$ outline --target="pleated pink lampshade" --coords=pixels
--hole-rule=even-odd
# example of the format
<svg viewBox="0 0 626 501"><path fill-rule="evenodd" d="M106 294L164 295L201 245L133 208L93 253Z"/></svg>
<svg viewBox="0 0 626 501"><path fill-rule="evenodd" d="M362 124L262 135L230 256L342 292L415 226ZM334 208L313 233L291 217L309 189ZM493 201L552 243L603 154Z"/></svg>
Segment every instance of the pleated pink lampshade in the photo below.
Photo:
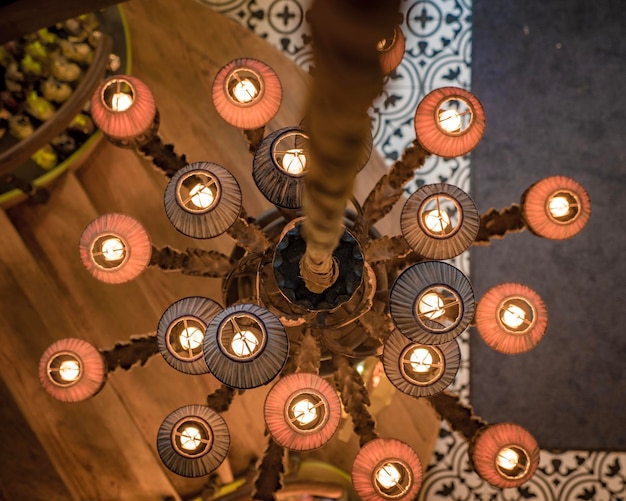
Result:
<svg viewBox="0 0 626 501"><path fill-rule="evenodd" d="M382 71L384 75L389 75L399 66L404 56L406 41L400 26L396 26L391 36L383 40L379 44L378 49L381 66Z"/></svg>
<svg viewBox="0 0 626 501"><path fill-rule="evenodd" d="M296 373L284 377L271 389L266 398L264 409L264 416L269 432L278 444L291 450L305 451L319 448L331 439L338 427L341 416L341 405L336 392L324 379L314 374L306 373Z"/></svg>
<svg viewBox="0 0 626 501"><path fill-rule="evenodd" d="M515 283L505 283L494 287L485 294L478 304L476 311L476 326L480 336L488 346L497 351L507 354L517 354L526 352L534 348L538 344L545 334L548 322L547 308L539 295L534 291L523 284Z"/></svg>
<svg viewBox="0 0 626 501"><path fill-rule="evenodd" d="M432 91L423 98L416 110L414 123L417 139L423 148L433 154L446 158L450 158L464 155L471 151L478 143L482 137L485 127L485 115L482 105L474 95L464 89L455 87L443 87ZM449 111L444 108L450 103L458 103L465 108L457 113L453 110ZM446 124L457 124L458 127L447 127Z"/></svg>
<svg viewBox="0 0 626 501"><path fill-rule="evenodd" d="M75 338L65 338L54 343L45 351L40 360L39 367L39 379L44 389L54 398L63 402L78 402L93 396L102 388L106 380L107 373L103 357L99 350L89 343L83 340Z"/></svg>
<svg viewBox="0 0 626 501"><path fill-rule="evenodd" d="M266 64L258 60L250 58L239 58L228 63L219 70L214 80L212 88L212 97L215 108L221 117L228 123L238 128L246 130L253 130L265 126L278 112L282 99L282 86L276 73Z"/></svg>
<svg viewBox="0 0 626 501"><path fill-rule="evenodd" d="M525 429L518 425L510 423L500 423L488 426L476 435L470 447L471 460L477 473L490 484L500 488L512 488L520 486L529 480L536 472L540 459L540 449L534 437Z"/></svg>
<svg viewBox="0 0 626 501"><path fill-rule="evenodd" d="M570 238L582 230L589 220L591 213L591 203L590 198L583 186L573 179L563 176L553 176L544 179L534 184L527 190L522 199L522 209L524 218L531 232L544 238L555 240L560 240Z"/></svg>
<svg viewBox="0 0 626 501"><path fill-rule="evenodd" d="M91 97L91 109L92 117L97 127L101 129L106 136L121 141L130 140L145 133L152 127L157 111L155 100L149 88L140 80L135 77L124 75L116 75L102 82Z"/></svg>
<svg viewBox="0 0 626 501"><path fill-rule="evenodd" d="M136 278L149 264L152 253L152 248L150 236L141 224L130 216L112 213L103 215L97 218L88 225L83 232L79 244L81 260L86 268L92 276L101 281L112 284L120 284Z"/></svg>
<svg viewBox="0 0 626 501"><path fill-rule="evenodd" d="M397 500L410 501L414 499L421 486L423 475L421 463L415 451L404 442L394 439L379 438L367 442L360 450L353 463L352 472L352 482L357 494L362 501L377 501L390 499Z"/></svg>

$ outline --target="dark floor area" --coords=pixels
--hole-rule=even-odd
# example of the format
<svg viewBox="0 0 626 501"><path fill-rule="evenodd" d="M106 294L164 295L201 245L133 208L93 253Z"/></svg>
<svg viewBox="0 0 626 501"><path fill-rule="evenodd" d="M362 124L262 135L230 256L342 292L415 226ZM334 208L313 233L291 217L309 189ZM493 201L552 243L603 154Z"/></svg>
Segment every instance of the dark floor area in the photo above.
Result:
<svg viewBox="0 0 626 501"><path fill-rule="evenodd" d="M522 282L540 293L548 308L549 324L545 338L531 353L509 357L490 350L474 330L471 342L471 399L477 412L490 422L514 421L528 428L544 449L626 450L626 332L626 264L620 252L626 241L624 217L626 210L626 8L622 0L534 0L518 1L474 0L473 89L487 111L487 129L482 142L472 155L472 195L481 213L492 207L501 208L517 201L527 186L543 177L560 174L574 178L586 187L593 203L590 224L574 239L551 242L524 232L472 251L472 280L478 300L490 287L502 282Z"/></svg>

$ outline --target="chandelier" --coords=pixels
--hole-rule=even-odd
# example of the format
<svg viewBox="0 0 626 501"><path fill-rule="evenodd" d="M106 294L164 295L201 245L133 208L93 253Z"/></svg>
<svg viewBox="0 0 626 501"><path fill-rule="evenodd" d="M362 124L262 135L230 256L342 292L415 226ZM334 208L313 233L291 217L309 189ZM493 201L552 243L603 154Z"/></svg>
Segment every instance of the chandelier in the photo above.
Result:
<svg viewBox="0 0 626 501"><path fill-rule="evenodd" d="M527 230L540 237L557 240L568 239L582 230L590 216L590 199L581 184L561 175L540 180L525 191L519 204L480 215L468 193L447 183L424 185L403 201L404 187L430 154L448 158L466 155L480 142L485 126L485 113L479 100L464 88L446 87L434 90L422 100L415 111L415 141L379 181L361 204L351 196L352 182L369 159L372 145L367 108L382 86L382 75L392 73L404 54L404 42L393 5L379 6L374 27L342 51L336 50L340 34L319 26L339 17L345 27L350 13L318 3L312 11L317 66L308 113L299 124L265 133L265 127L280 109L283 91L278 75L262 61L243 57L227 63L216 73L211 101L225 122L243 131L252 155L252 175L259 191L275 208L255 218L246 215L240 186L227 167L210 162L190 162L158 136L159 113L150 89L136 77L115 74L102 82L90 101L93 120L114 145L139 150L170 178L164 193L164 209L171 224L180 232L195 239L208 239L226 233L236 242L231 255L200 249L155 248L141 222L122 214L103 214L88 225L80 238L80 258L93 278L114 285L134 279L150 266L191 275L223 278L223 306L206 297L183 297L168 307L158 322L157 333L104 351L78 338L63 339L51 345L41 358L39 376L44 389L57 400L74 402L95 396L115 368L128 368L159 353L172 368L189 375L212 374L223 385L207 397L207 405L191 404L172 411L155 432L158 452L165 467L182 476L195 477L211 474L226 458L231 440L222 414L239 392L273 383L264 404L264 419L270 439L255 482L253 499L272 499L280 484L284 450L307 451L321 447L333 437L341 421L342 408L350 415L361 446L350 472L354 488L361 499L414 499L420 488L423 470L416 452L401 440L380 437L368 408L367 389L353 363L371 355L380 358L388 380L404 394L429 400L438 414L470 442L470 460L477 473L490 484L503 488L519 486L530 479L539 465L539 446L527 430L512 423L487 424L446 388L453 382L461 361L457 336L473 325L488 346L510 356L531 350L547 332L547 307L535 291L520 283L505 283L493 288L478 300L467 277L446 260L512 232ZM380 235L373 226L401 202L400 235ZM338 81L354 91L348 100Z"/></svg>

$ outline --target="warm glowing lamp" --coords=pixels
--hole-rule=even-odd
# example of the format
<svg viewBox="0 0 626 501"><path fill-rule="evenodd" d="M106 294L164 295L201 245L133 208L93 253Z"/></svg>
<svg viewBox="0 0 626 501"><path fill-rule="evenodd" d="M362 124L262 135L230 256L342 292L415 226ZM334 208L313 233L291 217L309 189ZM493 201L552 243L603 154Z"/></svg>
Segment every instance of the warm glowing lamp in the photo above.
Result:
<svg viewBox="0 0 626 501"><path fill-rule="evenodd" d="M218 71L212 86L212 97L215 108L221 117L230 124L238 128L246 130L254 130L265 126L276 115L282 100L282 89L279 78L273 70L263 62L249 58L242 58L231 61Z"/></svg>
<svg viewBox="0 0 626 501"><path fill-rule="evenodd" d="M393 439L375 439L368 442L361 448L354 461L352 469L352 482L359 499L366 501L395 500L409 501L414 499L421 486L422 478L422 469L420 461L413 449L403 442Z"/></svg>
<svg viewBox="0 0 626 501"><path fill-rule="evenodd" d="M40 360L39 369L39 376L42 386L53 398L65 402L75 402L84 400L96 394L104 385L107 374L103 356L93 345L80 339L68 338L55 342L45 351Z"/></svg>
<svg viewBox="0 0 626 501"><path fill-rule="evenodd" d="M400 26L396 26L391 34L378 42L377 47L381 65L381 68L384 75L389 75L399 66L404 56L406 41Z"/></svg>
<svg viewBox="0 0 626 501"><path fill-rule="evenodd" d="M159 351L168 364L181 372L188 374L206 374L208 370L203 355L203 345L206 328L213 317L222 311L221 307L211 299L197 296L192 296L176 301L165 310L159 322L157 329L157 338Z"/></svg>
<svg viewBox="0 0 626 501"><path fill-rule="evenodd" d="M216 315L208 325L203 342L203 349L205 361L212 374L223 383L234 388L245 389L252 388L268 383L280 372L287 358L289 344L286 331L278 318L268 310L255 304L236 304L225 309Z"/></svg>
<svg viewBox="0 0 626 501"><path fill-rule="evenodd" d="M510 423L499 423L501 424L488 425L475 436L470 446L470 456L477 473L487 482L497 487L504 488L511 488L518 487L529 480L534 474L538 466L540 457L540 450L538 444L529 432L520 426Z"/></svg>
<svg viewBox="0 0 626 501"><path fill-rule="evenodd" d="M446 263L438 261L428 261L413 265L402 272L395 281L390 291L389 307L392 320L402 334L415 343L429 345L437 345L449 342L458 336L469 324L473 317L475 304L473 290L469 281L461 271Z"/></svg>
<svg viewBox="0 0 626 501"><path fill-rule="evenodd" d="M157 446L158 452L165 466L176 474L187 477L198 477L207 475L216 469L226 458L230 445L230 434L224 419L216 412L208 407L200 405L189 405L180 408L169 414L159 428L157 438Z"/></svg>
<svg viewBox="0 0 626 501"><path fill-rule="evenodd" d="M341 406L336 392L324 379L314 374L304 373L297 373L283 377L269 392L266 399L264 409L264 417L270 433L277 443L291 450L304 451L319 448L331 439L338 427L341 417Z"/></svg>
<svg viewBox="0 0 626 501"><path fill-rule="evenodd" d="M426 258L440 260L452 258L462 253L475 241L480 225L480 217L473 201L469 195L455 186L444 183L438 183L421 187L408 198L403 208L400 221L403 236L411 248Z"/></svg>
<svg viewBox="0 0 626 501"><path fill-rule="evenodd" d="M103 132L110 139L120 146L127 146L145 136L150 136L156 132L157 121L157 110L154 98L149 88L137 78L126 75L115 75L102 82L91 97L91 111L94 122Z"/></svg>
<svg viewBox="0 0 626 501"><path fill-rule="evenodd" d="M166 215L174 227L180 232L190 237L202 239L215 237L227 231L235 222L239 216L242 204L241 190L234 176L226 169L220 165L209 162L195 162L187 165L179 170L173 175L165 189L164 200Z"/></svg>
<svg viewBox="0 0 626 501"><path fill-rule="evenodd" d="M530 231L541 237L556 240L566 239L572 237L582 230L589 220L591 213L591 202L589 196L583 186L571 178L560 176L554 176L543 179L531 186L524 194L522 198L522 213Z"/></svg>
<svg viewBox="0 0 626 501"><path fill-rule="evenodd" d="M120 214L106 214L97 218L86 227L81 236L79 246L81 259L88 272L97 279L106 283L117 284L129 281L137 277L148 266L152 253L152 246L150 236L141 224L133 218Z"/></svg>
<svg viewBox="0 0 626 501"><path fill-rule="evenodd" d="M444 390L453 382L460 365L460 350L456 340L438 345L424 345L412 342L397 331L393 331L385 343L383 353L383 365L385 373L392 384L402 392L417 398L432 396Z"/></svg>
<svg viewBox="0 0 626 501"><path fill-rule="evenodd" d="M467 154L476 146L482 137L485 126L485 115L481 104L476 97L464 89L453 87L442 87L434 90L425 96L419 104L416 111L414 123L417 139L423 148L433 154L448 158L460 156Z"/></svg>
<svg viewBox="0 0 626 501"><path fill-rule="evenodd" d="M253 178L259 190L273 204L286 209L299 209L302 205L302 196L307 166L309 146L309 137L301 127L285 127L268 134L261 142L255 152L252 172Z"/></svg>
<svg viewBox="0 0 626 501"><path fill-rule="evenodd" d="M515 283L505 283L494 287L485 293L478 304L476 311L476 328L483 341L494 350L508 354L517 354L527 352L536 346L544 336L547 329L548 318L546 306L540 296L534 291L523 284Z"/></svg>

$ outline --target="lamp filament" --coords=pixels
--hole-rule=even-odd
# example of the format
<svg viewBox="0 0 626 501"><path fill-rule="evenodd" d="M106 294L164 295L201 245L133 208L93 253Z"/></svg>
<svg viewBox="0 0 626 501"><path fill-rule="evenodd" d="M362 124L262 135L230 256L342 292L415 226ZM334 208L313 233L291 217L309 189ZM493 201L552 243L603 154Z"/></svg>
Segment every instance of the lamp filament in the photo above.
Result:
<svg viewBox="0 0 626 501"><path fill-rule="evenodd" d="M114 111L118 112L122 112L128 109L133 104L133 100L132 96L126 93L114 93L111 99L111 107Z"/></svg>
<svg viewBox="0 0 626 501"><path fill-rule="evenodd" d="M58 371L61 379L66 382L73 382L77 380L80 376L80 367L79 363L75 360L64 360L60 365Z"/></svg>
<svg viewBox="0 0 626 501"><path fill-rule="evenodd" d="M182 448L188 451L196 451L200 446L202 441L202 437L199 429L193 426L187 426L181 431L180 440L181 449Z"/></svg>
<svg viewBox="0 0 626 501"><path fill-rule="evenodd" d="M433 363L433 357L431 353L428 349L424 348L416 348L411 354L410 358L411 366L412 370L418 373L424 373L428 372L431 368Z"/></svg>
<svg viewBox="0 0 626 501"><path fill-rule="evenodd" d="M118 237L112 237L108 238L102 242L101 249L102 256L105 261L109 262L122 260L125 256L125 248L123 243Z"/></svg>
<svg viewBox="0 0 626 501"><path fill-rule="evenodd" d="M234 98L239 102L243 104L249 103L255 99L258 94L258 89L251 80L247 79L242 79L233 86L232 91Z"/></svg>
<svg viewBox="0 0 626 501"><path fill-rule="evenodd" d="M204 334L201 330L197 328L192 326L187 326L181 333L179 338L181 346L184 350L194 350L201 346L204 338Z"/></svg>
<svg viewBox="0 0 626 501"><path fill-rule="evenodd" d="M295 419L300 426L305 426L311 423L316 419L318 414L317 412L316 405L312 401L307 398L305 398L298 401L293 405L292 410Z"/></svg>
<svg viewBox="0 0 626 501"><path fill-rule="evenodd" d="M460 132L462 125L462 121L461 116L455 109L449 109L440 111L438 118L440 126L447 132L451 133Z"/></svg>
<svg viewBox="0 0 626 501"><path fill-rule="evenodd" d="M191 202L197 207L201 209L205 209L211 206L215 200L215 196L213 192L206 186L200 183L198 183L190 190L189 194L191 197Z"/></svg>
<svg viewBox="0 0 626 501"><path fill-rule="evenodd" d="M236 356L243 358L251 356L256 350L259 344L258 340L251 331L247 330L236 332L231 343L231 347Z"/></svg>
<svg viewBox="0 0 626 501"><path fill-rule="evenodd" d="M294 148L287 150L283 156L281 164L283 169L288 173L293 174L300 174L305 171L306 163L306 156L303 149Z"/></svg>
<svg viewBox="0 0 626 501"><path fill-rule="evenodd" d="M445 210L434 209L423 213L424 223L429 230L434 233L441 234L445 233L450 226L450 218L448 214Z"/></svg>
<svg viewBox="0 0 626 501"><path fill-rule="evenodd" d="M399 483L401 477L401 473L395 465L391 463L385 463L377 470L376 475L376 480L380 486L384 489L391 489Z"/></svg>
<svg viewBox="0 0 626 501"><path fill-rule="evenodd" d="M526 319L526 315L523 309L518 306L514 304L509 304L502 313L501 318L503 323L507 326L513 329L517 329L524 323Z"/></svg>
<svg viewBox="0 0 626 501"><path fill-rule="evenodd" d="M429 292L420 298L418 305L418 310L420 314L425 316L431 320L439 318L445 314L445 310L443 298L435 292Z"/></svg>

